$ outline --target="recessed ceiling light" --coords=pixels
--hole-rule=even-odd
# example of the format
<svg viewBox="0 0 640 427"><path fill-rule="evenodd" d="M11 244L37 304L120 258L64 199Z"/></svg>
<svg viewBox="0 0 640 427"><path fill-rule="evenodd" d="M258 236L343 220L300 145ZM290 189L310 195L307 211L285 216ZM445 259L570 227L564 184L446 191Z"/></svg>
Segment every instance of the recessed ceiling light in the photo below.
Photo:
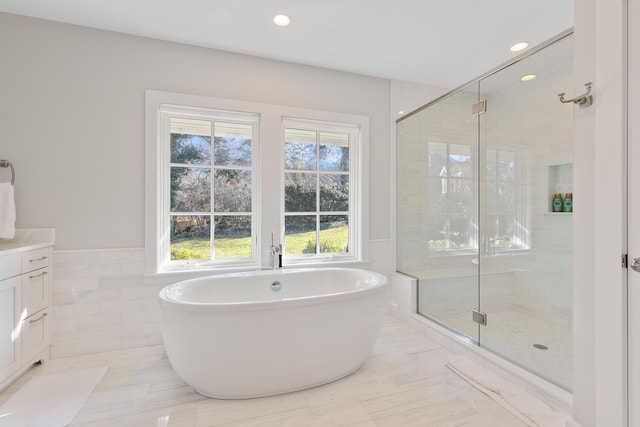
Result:
<svg viewBox="0 0 640 427"><path fill-rule="evenodd" d="M274 16L273 21L277 26L284 27L288 26L291 22L291 17L288 15L283 13L279 13Z"/></svg>
<svg viewBox="0 0 640 427"><path fill-rule="evenodd" d="M526 42L519 42L510 47L510 50L513 52L518 52L523 50L527 48L528 47L528 43Z"/></svg>
<svg viewBox="0 0 640 427"><path fill-rule="evenodd" d="M535 79L537 76L534 74L529 74L522 77L521 78L522 81L529 81Z"/></svg>
<svg viewBox="0 0 640 427"><path fill-rule="evenodd" d="M399 112L398 110L398 115L404 115L405 113L405 111L404 110L400 110Z"/></svg>

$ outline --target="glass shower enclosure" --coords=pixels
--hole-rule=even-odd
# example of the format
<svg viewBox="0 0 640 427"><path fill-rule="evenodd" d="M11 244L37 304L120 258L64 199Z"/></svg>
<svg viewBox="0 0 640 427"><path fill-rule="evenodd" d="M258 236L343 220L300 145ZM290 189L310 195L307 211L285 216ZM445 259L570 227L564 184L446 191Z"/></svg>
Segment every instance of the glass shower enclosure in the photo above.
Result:
<svg viewBox="0 0 640 427"><path fill-rule="evenodd" d="M498 355L567 390L571 390L572 332L572 213L573 104L560 104L557 94L573 88L572 34L567 31L521 57L399 119L397 123L397 217L397 270L418 279L418 312Z"/></svg>

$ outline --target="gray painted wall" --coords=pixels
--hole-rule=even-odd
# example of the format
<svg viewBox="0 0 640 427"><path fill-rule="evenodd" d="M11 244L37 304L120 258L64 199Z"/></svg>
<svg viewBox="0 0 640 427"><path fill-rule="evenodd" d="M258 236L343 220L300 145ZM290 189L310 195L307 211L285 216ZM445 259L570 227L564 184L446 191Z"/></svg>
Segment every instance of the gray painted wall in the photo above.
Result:
<svg viewBox="0 0 640 427"><path fill-rule="evenodd" d="M202 48L0 13L0 51L3 57L0 72L0 158L12 160L16 170L17 228L54 227L57 232L57 250L144 247L144 90L151 89L363 115L370 117L370 240L390 239L390 84L388 80Z"/></svg>

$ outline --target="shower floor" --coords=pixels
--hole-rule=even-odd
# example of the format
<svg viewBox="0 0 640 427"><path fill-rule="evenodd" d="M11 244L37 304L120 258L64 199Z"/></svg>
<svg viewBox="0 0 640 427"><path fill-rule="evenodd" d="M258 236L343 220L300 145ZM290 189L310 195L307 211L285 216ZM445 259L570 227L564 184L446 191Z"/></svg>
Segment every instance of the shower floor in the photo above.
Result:
<svg viewBox="0 0 640 427"><path fill-rule="evenodd" d="M572 390L572 339L570 326L547 320L525 312L514 309L513 310L492 312L487 313L487 326L480 326L480 346L485 348L550 381L568 390ZM461 316L439 319L445 324L475 339L477 335L478 324L471 321L471 313ZM537 348L533 345L543 345L546 349Z"/></svg>

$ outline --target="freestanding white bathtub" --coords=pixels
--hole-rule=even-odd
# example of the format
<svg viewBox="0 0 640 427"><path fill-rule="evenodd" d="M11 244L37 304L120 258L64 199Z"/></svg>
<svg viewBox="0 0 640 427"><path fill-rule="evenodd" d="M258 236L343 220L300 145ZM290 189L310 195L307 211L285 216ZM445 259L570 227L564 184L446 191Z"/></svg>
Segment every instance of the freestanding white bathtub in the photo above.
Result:
<svg viewBox="0 0 640 427"><path fill-rule="evenodd" d="M383 316L387 279L378 273L363 270L335 268L310 268L306 269L262 271L227 274L188 280L167 286L161 290L162 332L165 348L171 364L180 377L203 396L227 399L253 398L296 391L324 384L351 374L365 362L375 345Z"/></svg>

